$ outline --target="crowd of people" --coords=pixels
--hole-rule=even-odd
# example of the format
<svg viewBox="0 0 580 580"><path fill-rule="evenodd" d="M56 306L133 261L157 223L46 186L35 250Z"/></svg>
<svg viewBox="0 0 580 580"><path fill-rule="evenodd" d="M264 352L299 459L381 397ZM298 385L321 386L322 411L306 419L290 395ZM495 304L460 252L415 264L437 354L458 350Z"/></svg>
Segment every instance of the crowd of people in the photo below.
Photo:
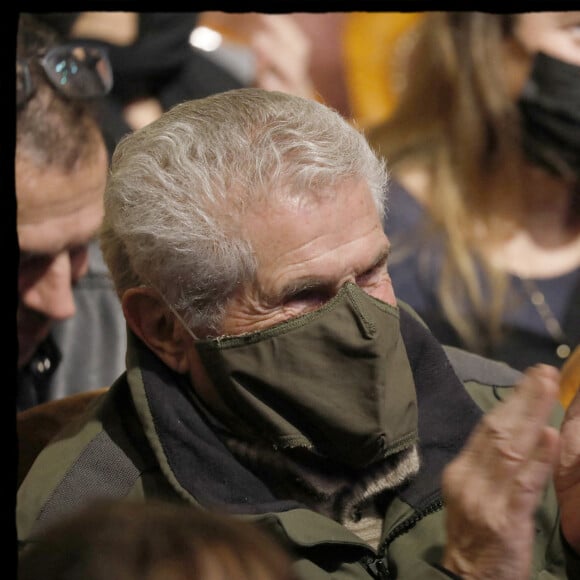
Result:
<svg viewBox="0 0 580 580"><path fill-rule="evenodd" d="M282 578L290 580L420 578L571 579L580 575L580 379L571 365L580 360L580 191L579 126L580 12L521 13L435 12L423 14L417 25L397 106L385 121L364 130L324 102L310 76L308 39L288 15L263 15L259 30L294 48L262 55L255 82L248 87L189 47L186 33L199 16L194 13L74 13L20 14L17 47L17 125L15 167L19 255L17 416L75 393L97 393L91 405L66 422L22 476L15 501L20 577L121 578Z"/></svg>

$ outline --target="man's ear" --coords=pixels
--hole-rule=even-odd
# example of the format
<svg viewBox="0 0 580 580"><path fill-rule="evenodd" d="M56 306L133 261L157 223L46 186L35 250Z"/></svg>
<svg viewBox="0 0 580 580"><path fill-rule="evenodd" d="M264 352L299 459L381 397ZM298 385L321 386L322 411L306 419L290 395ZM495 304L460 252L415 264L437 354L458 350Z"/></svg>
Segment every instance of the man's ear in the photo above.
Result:
<svg viewBox="0 0 580 580"><path fill-rule="evenodd" d="M121 300L123 310L128 326L165 364L178 373L186 373L189 369L187 351L192 348L192 339L176 316L171 312L155 290L148 288L131 288L125 292Z"/></svg>

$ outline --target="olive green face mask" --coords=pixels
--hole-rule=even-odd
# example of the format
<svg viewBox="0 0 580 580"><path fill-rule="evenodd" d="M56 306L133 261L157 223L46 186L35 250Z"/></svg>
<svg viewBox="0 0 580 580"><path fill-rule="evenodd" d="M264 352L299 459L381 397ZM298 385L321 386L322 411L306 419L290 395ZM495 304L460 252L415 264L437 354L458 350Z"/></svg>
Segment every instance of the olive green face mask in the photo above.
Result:
<svg viewBox="0 0 580 580"><path fill-rule="evenodd" d="M334 298L319 309L264 330L237 336L198 341L196 345L203 364L225 403L234 416L217 416L237 436L266 443L277 449L301 448L352 467L363 467L383 459L412 445L417 439L417 405L413 378L400 332L398 309L368 295L354 284L346 283Z"/></svg>

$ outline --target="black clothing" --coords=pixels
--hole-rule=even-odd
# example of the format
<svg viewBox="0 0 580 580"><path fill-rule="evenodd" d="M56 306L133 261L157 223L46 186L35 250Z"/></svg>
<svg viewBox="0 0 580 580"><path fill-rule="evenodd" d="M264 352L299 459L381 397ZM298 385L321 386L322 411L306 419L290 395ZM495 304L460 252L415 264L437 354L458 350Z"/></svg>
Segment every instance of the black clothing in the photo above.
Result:
<svg viewBox="0 0 580 580"><path fill-rule="evenodd" d="M182 13L139 13L139 31L137 40L130 46L119 46L108 43L102 43L108 50L114 73L114 83L111 92L101 105L99 115L107 146L111 154L120 138L131 131L123 117L123 107L140 98L154 97L158 99L164 111L185 100L205 97L219 92L242 87L242 83L228 71L208 58L202 51L191 46L189 39L197 21L197 13L186 12Z"/></svg>
<svg viewBox="0 0 580 580"><path fill-rule="evenodd" d="M202 51L193 47L188 40L198 20L198 12L140 12L138 16L138 37L132 45L122 46L95 39L78 39L98 44L107 48L113 71L113 87L108 96L101 102L95 103L98 108L98 115L108 149L111 155L119 139L131 131L123 116L123 107L140 98L153 97L159 100L164 111L185 100L200 98L231 89L242 88L243 83L227 70L212 60ZM70 38L70 32L75 21L81 13L40 13L40 18L66 37Z"/></svg>

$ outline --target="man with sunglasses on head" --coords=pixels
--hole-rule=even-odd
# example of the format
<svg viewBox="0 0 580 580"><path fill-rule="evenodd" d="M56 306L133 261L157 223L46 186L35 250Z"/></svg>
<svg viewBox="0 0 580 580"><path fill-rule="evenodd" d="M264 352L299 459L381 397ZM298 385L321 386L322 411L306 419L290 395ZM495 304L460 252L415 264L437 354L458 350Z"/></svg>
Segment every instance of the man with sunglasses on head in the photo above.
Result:
<svg viewBox="0 0 580 580"><path fill-rule="evenodd" d="M17 38L16 89L17 122L15 160L15 181L17 205L17 229L19 249L17 324L18 344L18 364L17 411L51 399L50 380L62 356L50 333L55 322L71 317L76 313L72 287L86 274L88 265L88 246L99 228L103 213L103 195L108 165L108 153L98 125L93 115L90 100L105 95L112 85L112 73L105 53L96 47L61 44L56 34L29 14L20 14Z"/></svg>

